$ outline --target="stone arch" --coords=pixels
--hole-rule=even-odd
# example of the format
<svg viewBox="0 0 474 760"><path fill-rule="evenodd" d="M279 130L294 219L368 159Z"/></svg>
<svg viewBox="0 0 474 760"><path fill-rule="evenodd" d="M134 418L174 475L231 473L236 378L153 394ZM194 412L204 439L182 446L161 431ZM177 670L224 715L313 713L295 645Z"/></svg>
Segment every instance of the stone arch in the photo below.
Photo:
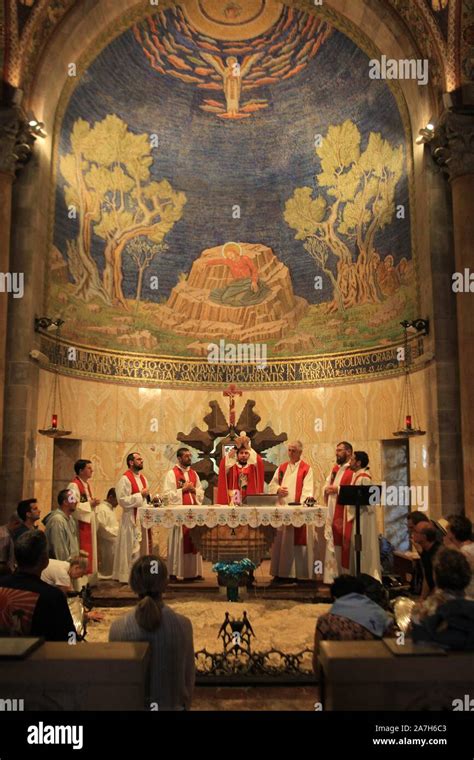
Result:
<svg viewBox="0 0 474 760"><path fill-rule="evenodd" d="M116 26L118 34L127 24L127 18L135 13L142 13L146 4L123 0L100 0L100 2L76 2L57 26L44 48L23 103L25 110L31 110L39 120L45 123L48 134L45 140L37 140L33 158L21 177L15 184L14 208L18 227L12 240L12 259L34 286L30 286L22 303L15 302L10 306L8 363L10 382L26 386L22 373L28 364L28 353L35 345L36 337L33 330L33 317L44 310L44 279L47 257L46 219L50 213L48 188L51 181L51 166L53 143L53 126L63 90L68 81L67 65L86 57L98 38L110 27ZM421 58L420 51L408 27L398 14L382 0L367 0L364 4L341 0L325 0L328 12L337 16L339 26L360 38L365 37L367 49L394 59ZM37 375L32 377L27 401L20 407L25 409L25 419L20 420L8 409L10 429L15 429L16 442L5 462L4 472L15 475L6 479L5 498L11 504L18 500L33 482L36 418L35 407L38 382ZM421 294L421 315L431 313L431 292L432 274L430 258L430 210L426 192L428 183L423 146L413 146L414 192L417 202L417 243L419 278L424 284ZM407 80L399 82L398 89L409 119L409 127L413 138L431 118L435 118L442 110L440 92L430 85L420 89L415 82ZM432 409L434 431L437 436L437 398L433 390ZM295 0L295 6L311 10L313 3ZM19 457L25 460L21 475L13 466ZM170 7L173 3L160 0L160 8ZM442 501L436 485L435 503ZM15 399L7 393L11 409ZM147 4L151 14L157 9ZM440 67L444 65L439 54ZM437 378L433 374L433 387ZM434 39L434 51L438 50Z"/></svg>

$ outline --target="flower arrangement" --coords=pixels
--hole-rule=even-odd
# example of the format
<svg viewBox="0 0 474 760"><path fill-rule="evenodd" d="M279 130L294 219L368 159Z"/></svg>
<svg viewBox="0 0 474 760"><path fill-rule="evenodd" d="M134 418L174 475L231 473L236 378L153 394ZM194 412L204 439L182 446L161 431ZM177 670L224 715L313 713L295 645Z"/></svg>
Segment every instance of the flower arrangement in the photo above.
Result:
<svg viewBox="0 0 474 760"><path fill-rule="evenodd" d="M256 565L248 558L241 559L243 560L228 562L220 561L213 565L212 570L217 573L237 579L248 573L248 571L256 569Z"/></svg>
<svg viewBox="0 0 474 760"><path fill-rule="evenodd" d="M227 597L229 601L238 601L238 589L239 585L246 585L248 578L249 571L256 569L256 566L248 557L241 560L229 562L222 561L218 562L212 566L212 571L218 573L218 579L219 585L227 587Z"/></svg>

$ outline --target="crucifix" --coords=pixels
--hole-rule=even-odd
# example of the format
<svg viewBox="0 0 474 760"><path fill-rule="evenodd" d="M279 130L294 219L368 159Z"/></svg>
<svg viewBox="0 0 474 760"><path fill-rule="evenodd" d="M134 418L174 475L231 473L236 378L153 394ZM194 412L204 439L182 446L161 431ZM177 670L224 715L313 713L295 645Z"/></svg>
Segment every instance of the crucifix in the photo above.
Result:
<svg viewBox="0 0 474 760"><path fill-rule="evenodd" d="M223 391L223 396L229 398L229 421L230 431L231 437L234 437L235 423L235 396L242 396L242 391L238 390L236 385L232 383L228 388Z"/></svg>

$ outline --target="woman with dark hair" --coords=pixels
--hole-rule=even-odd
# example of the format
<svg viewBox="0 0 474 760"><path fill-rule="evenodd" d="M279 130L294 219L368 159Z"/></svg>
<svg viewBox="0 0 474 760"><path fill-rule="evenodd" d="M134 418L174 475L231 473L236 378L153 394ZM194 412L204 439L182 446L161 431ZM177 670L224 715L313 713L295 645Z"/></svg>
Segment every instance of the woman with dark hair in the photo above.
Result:
<svg viewBox="0 0 474 760"><path fill-rule="evenodd" d="M360 507L360 531L362 547L360 571L368 574L381 582L382 576L378 530L375 504L370 504ZM343 572L356 573L355 540L355 528L356 508L352 506L345 506L343 533L342 564ZM354 451L350 460L350 468L353 472L351 486L372 486L372 477L370 471L368 454L364 451Z"/></svg>
<svg viewBox="0 0 474 760"><path fill-rule="evenodd" d="M324 640L349 641L362 640L375 640L392 634L393 622L391 617L382 607L383 594L379 591L377 601L373 600L374 590L372 585L367 591L366 575L364 578L343 574L335 579L331 587L331 592L334 602L328 613L322 615L317 619L314 641L313 670L317 673L317 659L319 651L319 641ZM370 580L374 585L383 586L370 576Z"/></svg>
<svg viewBox="0 0 474 760"><path fill-rule="evenodd" d="M130 586L140 599L133 611L113 622L109 632L109 641L145 641L150 643L152 654L150 673L149 701L157 704L158 711L188 710L191 706L195 677L193 633L191 620L175 612L163 603L162 596L167 585L168 575L166 563L158 556L146 555L136 560L132 567L130 575Z"/></svg>

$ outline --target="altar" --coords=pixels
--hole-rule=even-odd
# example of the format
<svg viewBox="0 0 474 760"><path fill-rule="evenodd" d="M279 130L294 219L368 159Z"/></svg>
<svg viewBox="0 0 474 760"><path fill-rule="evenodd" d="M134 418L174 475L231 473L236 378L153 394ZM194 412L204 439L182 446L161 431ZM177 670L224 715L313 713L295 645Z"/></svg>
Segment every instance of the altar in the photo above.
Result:
<svg viewBox="0 0 474 760"><path fill-rule="evenodd" d="M155 526L170 529L176 526L183 526L190 529L193 542L201 553L204 560L215 562L220 561L231 561L248 558L258 565L269 550L274 540L276 529L286 526L300 527L305 526L322 529L326 523L327 506L306 507L302 506L268 507L249 507L244 505L237 507L231 507L220 505L198 505L194 506L147 507L138 509L137 520L143 532L150 530Z"/></svg>

